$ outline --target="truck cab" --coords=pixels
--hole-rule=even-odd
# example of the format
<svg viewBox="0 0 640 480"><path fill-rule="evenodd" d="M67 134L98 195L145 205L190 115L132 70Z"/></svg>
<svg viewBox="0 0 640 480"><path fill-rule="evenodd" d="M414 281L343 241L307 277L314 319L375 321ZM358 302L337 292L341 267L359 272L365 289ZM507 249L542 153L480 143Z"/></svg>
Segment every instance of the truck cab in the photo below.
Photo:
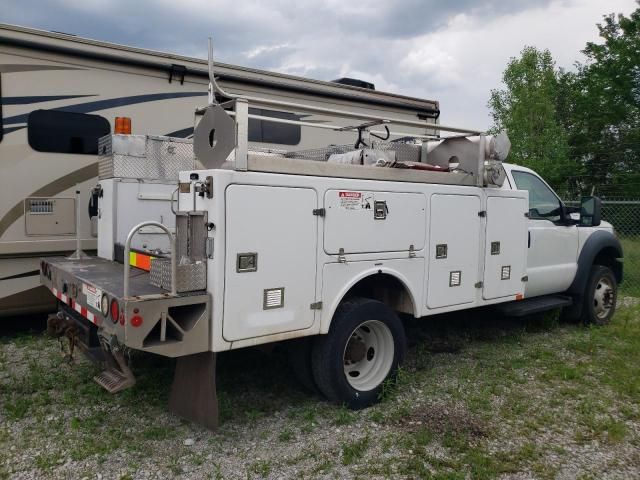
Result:
<svg viewBox="0 0 640 480"><path fill-rule="evenodd" d="M574 304L581 304L580 309L574 308L574 316L583 313L584 301L583 294L593 265L598 264L611 270L618 284L622 279L622 265L617 259L623 255L611 224L600 219L600 200L589 197L584 199L580 209L567 207L544 179L531 169L521 166L505 163L506 179L501 188L509 190L527 190L529 195L528 236L526 298L536 297L565 291L574 297ZM611 301L604 293L602 298L593 299L594 309L598 311L601 320L610 313ZM600 283L600 289L611 289L612 285Z"/></svg>

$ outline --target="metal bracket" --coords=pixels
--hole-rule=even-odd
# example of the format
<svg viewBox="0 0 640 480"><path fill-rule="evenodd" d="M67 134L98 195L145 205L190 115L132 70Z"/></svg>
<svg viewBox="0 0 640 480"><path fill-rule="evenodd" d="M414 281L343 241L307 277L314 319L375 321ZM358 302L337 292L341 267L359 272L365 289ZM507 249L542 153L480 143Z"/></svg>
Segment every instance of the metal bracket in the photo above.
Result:
<svg viewBox="0 0 640 480"><path fill-rule="evenodd" d="M310 309L313 310L318 310L322 309L323 303L322 301L318 301L310 304Z"/></svg>
<svg viewBox="0 0 640 480"><path fill-rule="evenodd" d="M185 76L187 70L186 66L177 64L172 64L170 68L169 75L169 82L170 84L175 77L176 80L180 79L180 84L183 85Z"/></svg>
<svg viewBox="0 0 640 480"><path fill-rule="evenodd" d="M313 209L312 211L313 215L323 217L326 215L326 209L324 208L320 208L316 209Z"/></svg>
<svg viewBox="0 0 640 480"><path fill-rule="evenodd" d="M345 255L344 248L340 248L339 250L338 257L338 263L345 263L346 265L347 261Z"/></svg>
<svg viewBox="0 0 640 480"><path fill-rule="evenodd" d="M415 248L413 244L411 244L409 248L409 258L415 258L416 256Z"/></svg>
<svg viewBox="0 0 640 480"><path fill-rule="evenodd" d="M484 210L478 212L478 216L483 218L487 216L487 212Z"/></svg>

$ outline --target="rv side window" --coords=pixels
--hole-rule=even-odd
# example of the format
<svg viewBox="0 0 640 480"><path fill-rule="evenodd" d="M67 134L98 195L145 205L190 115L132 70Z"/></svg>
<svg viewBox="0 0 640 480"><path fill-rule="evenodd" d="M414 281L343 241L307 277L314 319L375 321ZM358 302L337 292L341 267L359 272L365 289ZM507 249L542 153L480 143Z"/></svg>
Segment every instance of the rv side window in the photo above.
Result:
<svg viewBox="0 0 640 480"><path fill-rule="evenodd" d="M267 121L268 120L249 119L248 138L250 142L256 142L289 145L297 145L301 139L301 127L298 125L292 125ZM248 113L261 116L293 120L299 120L299 117L293 113L269 110L250 108Z"/></svg>
<svg viewBox="0 0 640 480"><path fill-rule="evenodd" d="M110 134L110 123L102 116L52 110L35 110L28 115L28 143L34 150L42 152L79 154L98 154L98 138Z"/></svg>

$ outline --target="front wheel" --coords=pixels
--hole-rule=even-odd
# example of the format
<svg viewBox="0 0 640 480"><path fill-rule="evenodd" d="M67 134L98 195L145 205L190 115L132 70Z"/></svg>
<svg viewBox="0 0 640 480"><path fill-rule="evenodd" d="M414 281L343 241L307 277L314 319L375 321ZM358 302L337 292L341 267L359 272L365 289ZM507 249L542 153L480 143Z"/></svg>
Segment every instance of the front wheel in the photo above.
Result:
<svg viewBox="0 0 640 480"><path fill-rule="evenodd" d="M594 265L591 270L586 288L582 313L582 321L587 324L603 325L609 323L615 311L617 296L617 282L614 274L610 268L600 265Z"/></svg>
<svg viewBox="0 0 640 480"><path fill-rule="evenodd" d="M312 367L315 383L323 394L331 401L341 404L345 404L352 409L361 409L377 401L384 382L389 378L394 376L406 353L406 339L402 323L396 314L384 304L375 300L363 298L357 298L346 301L338 307L328 334L316 339L312 352Z"/></svg>

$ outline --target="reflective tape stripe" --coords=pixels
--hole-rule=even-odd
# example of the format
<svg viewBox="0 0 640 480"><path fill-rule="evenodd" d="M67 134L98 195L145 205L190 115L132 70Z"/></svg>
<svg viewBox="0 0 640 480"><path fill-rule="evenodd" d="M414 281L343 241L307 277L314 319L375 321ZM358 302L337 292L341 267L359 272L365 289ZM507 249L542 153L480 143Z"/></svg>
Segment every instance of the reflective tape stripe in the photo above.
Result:
<svg viewBox="0 0 640 480"><path fill-rule="evenodd" d="M63 294L55 288L53 286L51 289L53 294L60 300L68 305L88 320L98 326L98 320L94 314L85 307L81 305L76 301Z"/></svg>
<svg viewBox="0 0 640 480"><path fill-rule="evenodd" d="M142 269L148 271L150 270L151 262L152 259L157 258L152 256L135 252L130 252L129 257L129 261L131 266Z"/></svg>

